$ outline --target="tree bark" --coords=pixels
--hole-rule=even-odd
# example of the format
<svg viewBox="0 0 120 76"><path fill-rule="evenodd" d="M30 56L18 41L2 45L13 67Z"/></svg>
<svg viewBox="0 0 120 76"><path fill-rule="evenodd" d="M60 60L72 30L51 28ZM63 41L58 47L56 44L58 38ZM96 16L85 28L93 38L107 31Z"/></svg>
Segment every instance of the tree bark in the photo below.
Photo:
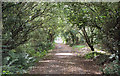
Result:
<svg viewBox="0 0 120 76"><path fill-rule="evenodd" d="M85 29L85 27L82 28L83 35L85 39L86 42L91 49L93 52L94 50L94 48L91 42L90 41L90 40Z"/></svg>

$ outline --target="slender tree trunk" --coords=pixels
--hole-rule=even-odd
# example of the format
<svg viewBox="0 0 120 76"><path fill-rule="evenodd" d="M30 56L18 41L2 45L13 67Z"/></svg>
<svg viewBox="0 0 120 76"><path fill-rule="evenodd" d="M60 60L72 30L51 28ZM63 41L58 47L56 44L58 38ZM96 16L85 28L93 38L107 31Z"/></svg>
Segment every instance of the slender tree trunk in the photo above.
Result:
<svg viewBox="0 0 120 76"><path fill-rule="evenodd" d="M119 36L118 39L119 43L118 44L118 55L119 65L120 63L120 35L118 35ZM119 18L117 19L118 27L118 31L119 29L120 29L120 15L119 13ZM118 7L119 9L118 8L119 11L118 12L120 13L120 0L118 4L119 5ZM120 31L117 32L119 33L117 34L120 34ZM120 71L120 68L119 69Z"/></svg>
<svg viewBox="0 0 120 76"><path fill-rule="evenodd" d="M120 45L118 48L118 58L120 64Z"/></svg>
<svg viewBox="0 0 120 76"><path fill-rule="evenodd" d="M94 47L93 46L88 44L92 51L94 51Z"/></svg>
<svg viewBox="0 0 120 76"><path fill-rule="evenodd" d="M90 40L85 29L85 27L83 27L82 32L83 32L83 36L84 36L86 42L91 49L93 52L94 50L94 48L91 42L90 41Z"/></svg>
<svg viewBox="0 0 120 76"><path fill-rule="evenodd" d="M76 37L76 42L77 46L79 43L79 39L80 38Z"/></svg>
<svg viewBox="0 0 120 76"><path fill-rule="evenodd" d="M72 37L72 41L74 46L75 40L74 38L75 38L73 33L71 31L70 33Z"/></svg>

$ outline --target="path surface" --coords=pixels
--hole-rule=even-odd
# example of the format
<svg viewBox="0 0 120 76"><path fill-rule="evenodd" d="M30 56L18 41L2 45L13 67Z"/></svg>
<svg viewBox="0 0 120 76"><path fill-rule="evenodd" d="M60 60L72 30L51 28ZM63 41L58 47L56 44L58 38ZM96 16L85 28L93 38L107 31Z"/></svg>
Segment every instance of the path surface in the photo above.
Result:
<svg viewBox="0 0 120 76"><path fill-rule="evenodd" d="M61 44L56 44L56 48L49 53L47 57L42 60L39 61L39 63L37 63L35 67L31 69L29 73L32 74L100 74L99 69L98 70L99 66L95 65L95 64L92 60L88 59L84 59L84 58L77 55L72 48L67 45Z"/></svg>

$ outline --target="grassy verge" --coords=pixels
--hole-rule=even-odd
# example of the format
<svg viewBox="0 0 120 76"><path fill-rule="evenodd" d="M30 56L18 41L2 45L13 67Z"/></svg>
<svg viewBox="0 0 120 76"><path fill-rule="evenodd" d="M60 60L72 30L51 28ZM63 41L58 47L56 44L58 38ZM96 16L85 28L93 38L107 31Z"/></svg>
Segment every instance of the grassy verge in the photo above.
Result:
<svg viewBox="0 0 120 76"><path fill-rule="evenodd" d="M86 45L76 45L72 46L73 49L77 48L80 49L86 47Z"/></svg>

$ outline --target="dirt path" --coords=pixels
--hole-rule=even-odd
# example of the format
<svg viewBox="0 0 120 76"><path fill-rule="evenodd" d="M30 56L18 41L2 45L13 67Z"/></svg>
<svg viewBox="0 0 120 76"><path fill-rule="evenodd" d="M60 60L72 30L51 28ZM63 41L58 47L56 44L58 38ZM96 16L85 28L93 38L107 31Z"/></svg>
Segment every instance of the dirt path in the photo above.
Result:
<svg viewBox="0 0 120 76"><path fill-rule="evenodd" d="M99 69L98 70L99 66L95 65L95 63L93 61L89 59L85 59L77 55L72 48L67 45L61 44L56 44L56 48L49 53L47 57L42 60L39 61L39 63L37 63L35 67L31 69L29 73L32 74L100 74Z"/></svg>

